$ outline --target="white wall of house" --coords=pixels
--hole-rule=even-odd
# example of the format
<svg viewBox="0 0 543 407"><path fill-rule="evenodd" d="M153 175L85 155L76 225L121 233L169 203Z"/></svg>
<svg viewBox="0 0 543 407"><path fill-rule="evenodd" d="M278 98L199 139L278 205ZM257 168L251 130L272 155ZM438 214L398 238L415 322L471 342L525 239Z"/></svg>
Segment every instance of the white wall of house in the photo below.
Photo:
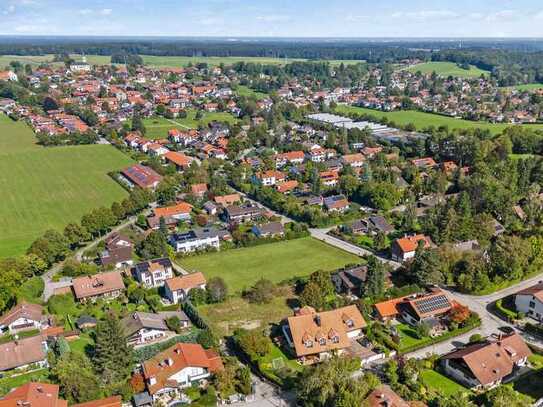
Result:
<svg viewBox="0 0 543 407"><path fill-rule="evenodd" d="M42 325L41 321L37 321L21 317L11 323L7 326L9 333L15 333L19 331L26 330L39 329L46 328Z"/></svg>
<svg viewBox="0 0 543 407"><path fill-rule="evenodd" d="M195 382L201 380L210 376L209 372L205 368L199 367L187 367L178 372L170 377L169 380L173 380L177 382L182 386L190 386L192 382Z"/></svg>
<svg viewBox="0 0 543 407"><path fill-rule="evenodd" d="M213 247L214 248L219 249L220 245L218 236L210 237L192 240L178 242L174 242L174 248L176 252L191 252L209 247Z"/></svg>
<svg viewBox="0 0 543 407"><path fill-rule="evenodd" d="M136 333L128 339L128 344L138 345L155 340L162 338L167 335L167 331L160 330L156 329L149 329L143 328Z"/></svg>
<svg viewBox="0 0 543 407"><path fill-rule="evenodd" d="M448 359L445 359L442 364L445 370L446 374L450 376L454 379L464 384L468 387L472 389L482 385L479 381L472 377L467 376L461 371L451 366Z"/></svg>
<svg viewBox="0 0 543 407"><path fill-rule="evenodd" d="M536 298L530 294L517 294L515 297L515 304L517 311L522 313L539 321L543 320L543 303Z"/></svg>

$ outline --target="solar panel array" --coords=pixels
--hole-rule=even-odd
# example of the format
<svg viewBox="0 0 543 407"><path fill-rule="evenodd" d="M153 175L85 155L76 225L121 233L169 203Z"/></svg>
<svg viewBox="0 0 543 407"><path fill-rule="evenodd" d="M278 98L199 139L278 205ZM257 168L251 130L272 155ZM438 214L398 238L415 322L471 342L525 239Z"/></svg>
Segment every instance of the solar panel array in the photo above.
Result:
<svg viewBox="0 0 543 407"><path fill-rule="evenodd" d="M440 295L427 298L423 298L417 301L416 302L416 306L420 313L424 314L440 310L445 308L452 307L446 295Z"/></svg>

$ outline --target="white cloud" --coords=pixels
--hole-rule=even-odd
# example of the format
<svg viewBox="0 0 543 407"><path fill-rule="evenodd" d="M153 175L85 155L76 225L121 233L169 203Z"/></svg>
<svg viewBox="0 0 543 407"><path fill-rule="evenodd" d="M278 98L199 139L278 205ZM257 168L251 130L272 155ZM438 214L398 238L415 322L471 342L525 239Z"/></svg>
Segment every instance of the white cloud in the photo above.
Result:
<svg viewBox="0 0 543 407"><path fill-rule="evenodd" d="M106 15L104 16L111 15L113 10L109 8L105 8L100 11L101 16L102 15Z"/></svg>
<svg viewBox="0 0 543 407"><path fill-rule="evenodd" d="M519 18L520 14L515 10L503 10L498 12L492 13L486 16L485 19L486 20L491 22L496 21L501 21L511 19Z"/></svg>
<svg viewBox="0 0 543 407"><path fill-rule="evenodd" d="M403 11L396 12L391 15L392 18L398 18L411 20L422 21L435 20L454 19L460 17L460 14L449 10L421 10L417 11L401 12Z"/></svg>
<svg viewBox="0 0 543 407"><path fill-rule="evenodd" d="M93 13L94 12L90 9L87 8L79 10L79 14L82 15L88 15Z"/></svg>

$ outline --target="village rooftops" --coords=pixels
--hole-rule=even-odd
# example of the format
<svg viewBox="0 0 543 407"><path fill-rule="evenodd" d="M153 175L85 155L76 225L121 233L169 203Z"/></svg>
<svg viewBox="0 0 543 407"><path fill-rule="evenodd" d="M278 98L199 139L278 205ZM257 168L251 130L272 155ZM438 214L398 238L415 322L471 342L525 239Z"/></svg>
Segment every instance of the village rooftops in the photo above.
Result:
<svg viewBox="0 0 543 407"><path fill-rule="evenodd" d="M233 194L224 195L220 196L216 196L214 197L214 201L218 204L224 206L229 206L241 201L241 198L239 194L235 193Z"/></svg>
<svg viewBox="0 0 543 407"><path fill-rule="evenodd" d="M206 284L206 279L202 272L196 272L194 273L188 274L176 277L166 280L165 284L168 286L171 291L184 290L186 291Z"/></svg>
<svg viewBox="0 0 543 407"><path fill-rule="evenodd" d="M154 209L154 215L157 217L165 217L179 215L187 215L191 213L193 206L185 202L180 202L176 204L176 205L158 208Z"/></svg>
<svg viewBox="0 0 543 407"><path fill-rule="evenodd" d="M28 319L34 321L41 321L45 319L44 314L44 309L42 305L36 304L32 304L24 302L17 305L11 309L6 313L0 317L0 327L9 325L14 322L20 318Z"/></svg>
<svg viewBox="0 0 543 407"><path fill-rule="evenodd" d="M185 313L181 311L167 311L163 312L155 313L139 312L135 312L125 317L121 321L126 336L130 336L142 329L153 329L157 330L168 331L169 329L166 323L166 320L173 317L177 317L181 321L189 322L189 319Z"/></svg>
<svg viewBox="0 0 543 407"><path fill-rule="evenodd" d="M122 170L122 174L134 184L142 188L146 189L155 188L162 179L162 177L152 169L148 167L138 164L135 165Z"/></svg>
<svg viewBox="0 0 543 407"><path fill-rule="evenodd" d="M25 338L1 344L0 345L0 371L4 371L24 366L42 361L47 358L47 349L45 343L45 338L41 335Z"/></svg>
<svg viewBox="0 0 543 407"><path fill-rule="evenodd" d="M110 397L98 400L89 401L84 403L76 404L75 404L70 407L121 407L122 405L122 400L121 396L112 396Z"/></svg>

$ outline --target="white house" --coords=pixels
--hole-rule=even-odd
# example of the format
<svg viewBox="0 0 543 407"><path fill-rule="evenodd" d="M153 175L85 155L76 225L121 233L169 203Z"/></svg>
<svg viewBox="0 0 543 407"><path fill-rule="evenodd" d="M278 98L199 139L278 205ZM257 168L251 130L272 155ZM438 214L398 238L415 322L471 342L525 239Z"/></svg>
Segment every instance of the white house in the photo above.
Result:
<svg viewBox="0 0 543 407"><path fill-rule="evenodd" d="M223 369L223 364L219 355L212 350L206 350L201 345L192 343L178 343L143 363L143 376L149 393L156 399L162 394L182 388L188 387L210 377L214 373Z"/></svg>
<svg viewBox="0 0 543 407"><path fill-rule="evenodd" d="M186 275L175 277L166 281L165 284L165 293L170 302L175 303L183 302L187 297L191 289L197 288L202 289L206 289L206 280L204 276L201 272L197 272Z"/></svg>
<svg viewBox="0 0 543 407"><path fill-rule="evenodd" d="M516 293L515 298L515 302L516 310L539 321L543 320L543 281L533 286L520 291Z"/></svg>
<svg viewBox="0 0 543 407"><path fill-rule="evenodd" d="M41 305L26 303L24 302L19 304L0 317L0 332L6 332L13 334L23 331L34 330L41 330L49 327L49 320L45 313L44 309Z"/></svg>
<svg viewBox="0 0 543 407"><path fill-rule="evenodd" d="M188 328L190 325L190 320L184 312L180 311L172 311L168 312L151 313L141 312L135 312L127 316L120 321L122 325L129 345L136 346L167 339L175 335L169 328L166 321L170 318L175 317L179 319L181 328Z"/></svg>
<svg viewBox="0 0 543 407"><path fill-rule="evenodd" d="M186 232L174 234L170 238L170 243L176 252L181 252L186 253L209 248L220 249L220 244L219 235L212 229L204 229L200 230L191 230Z"/></svg>
<svg viewBox="0 0 543 407"><path fill-rule="evenodd" d="M136 264L133 269L133 273L136 280L146 288L150 288L163 286L165 281L173 277L173 263L167 258L160 258Z"/></svg>

